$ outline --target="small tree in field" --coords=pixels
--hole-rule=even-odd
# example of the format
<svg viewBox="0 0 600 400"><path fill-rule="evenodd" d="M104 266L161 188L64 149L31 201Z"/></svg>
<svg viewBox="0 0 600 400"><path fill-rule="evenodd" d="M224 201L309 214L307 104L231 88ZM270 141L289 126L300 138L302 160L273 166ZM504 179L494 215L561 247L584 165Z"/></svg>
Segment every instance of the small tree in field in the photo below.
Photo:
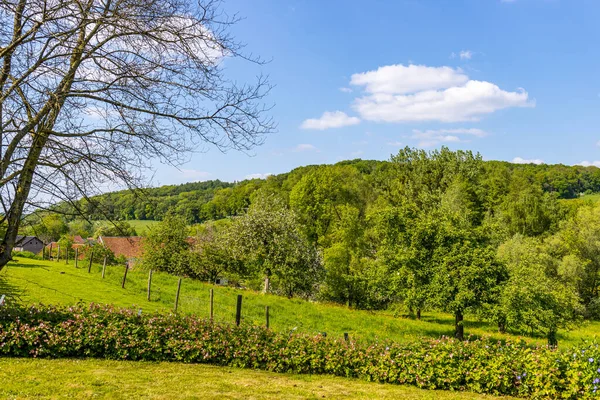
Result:
<svg viewBox="0 0 600 400"><path fill-rule="evenodd" d="M148 234L143 243L142 267L146 269L151 269L181 275L193 276L194 272L192 267L190 255L190 244L187 234L187 224L183 217L172 214L167 214L163 220L150 228Z"/></svg>
<svg viewBox="0 0 600 400"><path fill-rule="evenodd" d="M314 293L323 273L320 254L316 250L301 233L295 214L278 198L259 196L245 215L235 218L228 231L228 241L233 248L237 258L241 259L245 264L249 275L257 275L261 274L265 277L264 292L270 292L272 282L277 292L290 297L297 295L309 296Z"/></svg>
<svg viewBox="0 0 600 400"><path fill-rule="evenodd" d="M507 326L520 331L531 333L540 332L546 335L549 345L554 346L558 345L557 336L558 328L567 328L571 326L581 318L584 308L580 303L576 288L568 280L556 273L558 262L545 252L541 242L533 238L526 238L521 235L517 235L510 240L500 246L498 250L499 258L508 266L509 280L503 285L496 311L497 315L503 318Z"/></svg>
<svg viewBox="0 0 600 400"><path fill-rule="evenodd" d="M506 279L506 271L504 266L497 261L494 249L486 244L486 240L478 234L442 224L437 240L437 246L432 260L433 268L433 275L430 294L435 305L444 310L453 313L455 317L455 337L461 340L464 338L464 328L463 323L465 312L475 310L489 303L496 301L499 284Z"/></svg>

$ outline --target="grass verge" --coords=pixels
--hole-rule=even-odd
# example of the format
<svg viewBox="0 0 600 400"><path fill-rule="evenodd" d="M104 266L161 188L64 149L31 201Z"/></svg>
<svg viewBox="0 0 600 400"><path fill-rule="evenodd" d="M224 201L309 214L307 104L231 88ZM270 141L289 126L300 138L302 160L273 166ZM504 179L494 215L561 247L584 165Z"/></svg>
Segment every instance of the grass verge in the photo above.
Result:
<svg viewBox="0 0 600 400"><path fill-rule="evenodd" d="M94 360L57 360L0 358L0 397L8 399L39 398L74 398L81 399L96 398L129 399L292 399L438 399L446 400L463 399L509 399L509 397L496 397L463 392L429 391L406 386L387 385L353 379L325 376L284 374L224 367L174 363L161 363Z"/></svg>

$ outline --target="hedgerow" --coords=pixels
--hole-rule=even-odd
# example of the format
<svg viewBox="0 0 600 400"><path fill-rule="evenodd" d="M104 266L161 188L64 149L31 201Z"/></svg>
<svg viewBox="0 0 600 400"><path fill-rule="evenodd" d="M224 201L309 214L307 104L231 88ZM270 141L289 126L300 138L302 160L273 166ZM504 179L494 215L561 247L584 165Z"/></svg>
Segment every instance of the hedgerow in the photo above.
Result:
<svg viewBox="0 0 600 400"><path fill-rule="evenodd" d="M389 383L408 384L428 389L465 390L481 393L537 398L587 399L596 397L600 379L600 350L597 343L587 342L566 351L561 351L548 347L530 347L524 341L492 342L487 340L459 341L448 338L407 343L346 341L321 335L285 334L254 326L216 324L195 317L158 314L138 315L136 311L92 304L88 306L60 307L41 306L0 309L0 356L16 357L73 358L87 357L125 360L174 361L260 369L269 371L336 375Z"/></svg>

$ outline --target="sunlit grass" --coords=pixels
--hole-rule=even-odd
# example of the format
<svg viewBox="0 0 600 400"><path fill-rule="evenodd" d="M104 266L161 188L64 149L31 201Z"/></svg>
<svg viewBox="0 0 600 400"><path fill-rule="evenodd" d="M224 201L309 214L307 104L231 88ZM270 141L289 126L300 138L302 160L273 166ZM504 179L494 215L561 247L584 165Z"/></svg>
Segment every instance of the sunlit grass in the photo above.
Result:
<svg viewBox="0 0 600 400"><path fill-rule="evenodd" d="M4 399L41 398L71 398L76 399L99 398L124 399L190 399L194 398L209 399L306 399L328 398L367 399L500 399L497 397L466 393L421 390L410 386L387 385L351 379L327 376L282 374L224 367L175 363L160 363L93 360L0 359L0 397Z"/></svg>
<svg viewBox="0 0 600 400"><path fill-rule="evenodd" d="M437 338L443 335L450 336L453 332L453 317L443 313L424 313L421 321L398 317L389 311L372 312L352 309L343 306L310 302L207 284L184 278L177 312L194 314L204 318L209 318L209 290L214 289L214 316L217 321L233 323L235 319L235 307L237 294L243 294L242 322L258 325L265 324L265 307L269 306L271 328L285 332L325 333L340 337L346 332L353 337L366 340L387 339L398 341L407 341L425 337ZM19 301L25 304L41 303L70 305L78 302L112 304L119 307L134 307L146 312L173 312L178 278L164 273L153 273L151 301L147 301L147 272L134 270L128 272L125 289L120 288L125 266L108 266L105 279L101 278L101 265L94 265L90 274L83 262L76 269L72 261L67 265L62 262L38 261L23 258L9 264L0 274L0 294L6 293L9 301ZM600 331L600 322L585 323L572 332L560 332L559 343L561 347L575 344L584 339L598 338ZM504 339L516 336L510 334L502 335L497 332L494 325L468 319L465 323L466 333L479 337L489 336L495 339ZM528 338L533 343L545 344L545 338Z"/></svg>

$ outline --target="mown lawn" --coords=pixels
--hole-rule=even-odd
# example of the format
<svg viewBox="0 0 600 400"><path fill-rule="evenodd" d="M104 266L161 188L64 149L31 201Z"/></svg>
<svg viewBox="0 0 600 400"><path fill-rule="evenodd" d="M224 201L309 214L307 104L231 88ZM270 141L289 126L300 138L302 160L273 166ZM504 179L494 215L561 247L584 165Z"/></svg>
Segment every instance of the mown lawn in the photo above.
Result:
<svg viewBox="0 0 600 400"><path fill-rule="evenodd" d="M460 392L428 391L406 386L388 385L351 379L326 376L281 374L224 367L175 363L159 363L94 360L56 360L0 358L0 398L7 399L40 398L65 398L82 399L95 398L130 399L314 399L501 399L497 397Z"/></svg>
<svg viewBox="0 0 600 400"><path fill-rule="evenodd" d="M395 316L391 311L375 312L352 310L342 306L316 303L270 295L264 295L247 290L239 290L211 285L185 278L182 284L178 312L195 314L201 317L209 317L209 290L214 288L214 316L217 321L234 323L236 298L238 294L243 294L242 323L265 324L265 306L270 307L270 326L275 330L314 333L322 332L340 337L347 331L354 338L370 340L387 339L398 341L414 340L420 337L430 337L437 338L443 335L451 336L453 332L453 320L451 316L443 313L425 313L421 321ZM106 279L101 279L101 265L94 265L91 273L87 273L87 265L80 264L76 269L72 261L67 265L62 262L39 261L22 258L16 262L11 262L0 274L0 294L7 294L8 301L18 301L28 304L38 303L51 304L74 304L80 301L110 304L120 307L134 307L145 312L173 312L178 278L164 273L154 273L151 297L151 301L146 301L147 273L142 271L129 271L125 289L121 288L124 266L107 266ZM559 343L561 347L577 343L582 339L591 339L600 337L600 322L584 324L575 331L559 333ZM512 335L499 335L493 325L466 320L466 334L504 339ZM544 344L545 338L531 338L532 342Z"/></svg>

